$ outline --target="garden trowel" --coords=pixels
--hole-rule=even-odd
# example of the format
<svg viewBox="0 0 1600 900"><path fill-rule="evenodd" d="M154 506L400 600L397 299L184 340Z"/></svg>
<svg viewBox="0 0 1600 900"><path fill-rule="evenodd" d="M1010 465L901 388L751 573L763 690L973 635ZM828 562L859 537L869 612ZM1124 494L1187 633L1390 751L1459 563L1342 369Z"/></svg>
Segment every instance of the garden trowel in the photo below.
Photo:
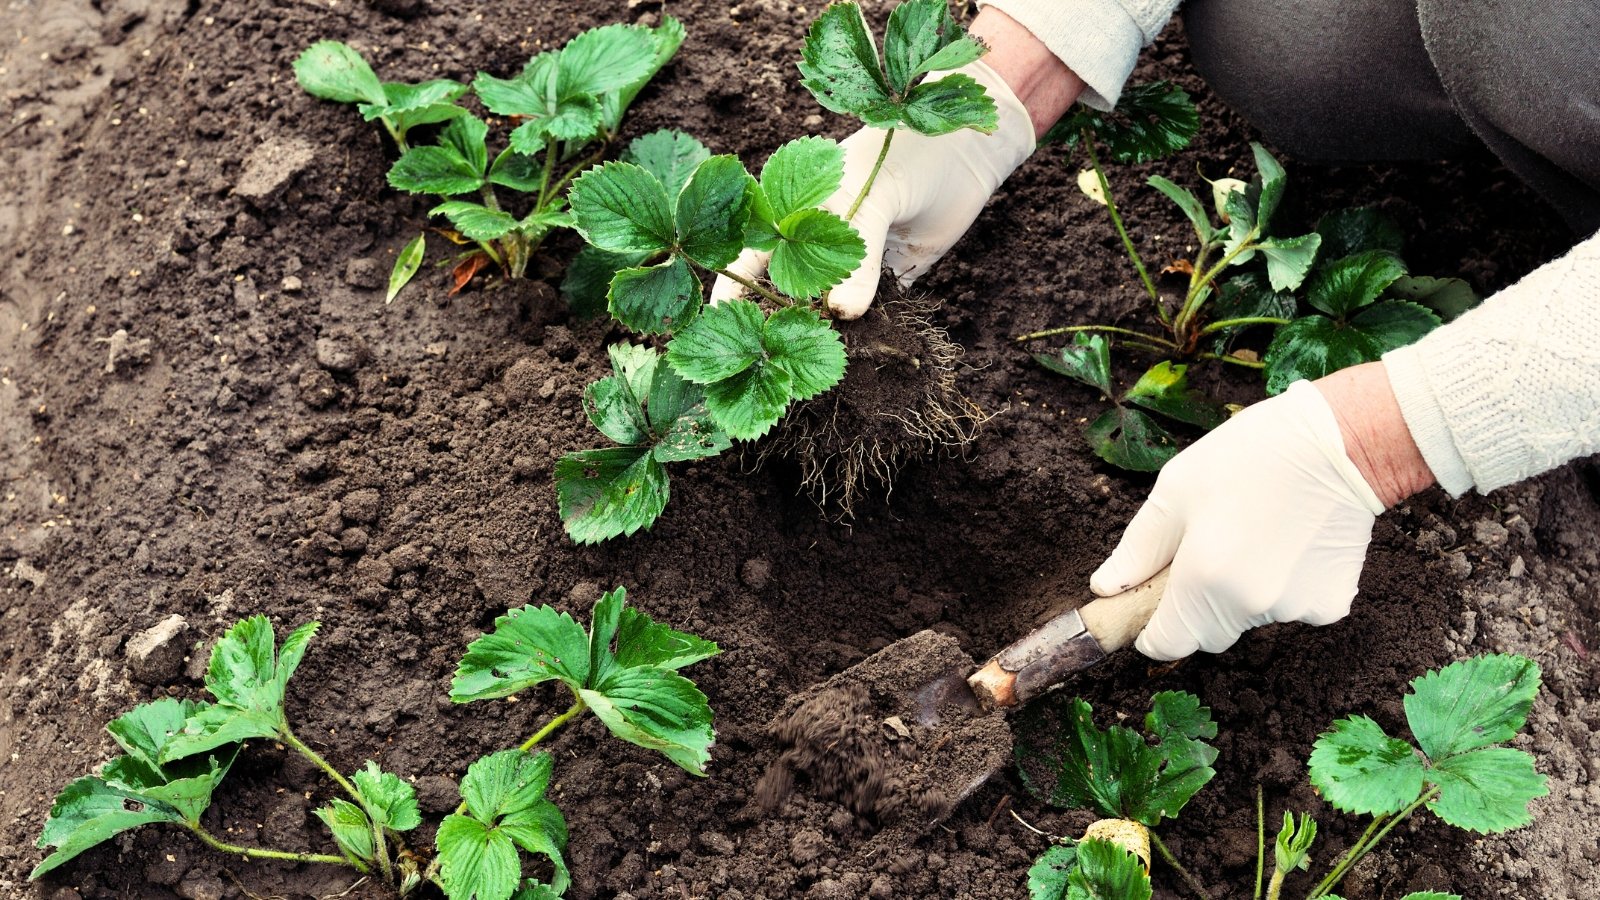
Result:
<svg viewBox="0 0 1600 900"><path fill-rule="evenodd" d="M974 670L973 660L951 636L928 629L898 640L806 692L793 696L771 727L782 749L755 791L761 808L771 810L784 801L798 773L806 773L820 793L842 799L860 815L901 822L912 836L941 821L1012 759L1013 734L1004 712L1050 690L1132 642L1152 616L1167 582L1166 569L1136 588L1057 614ZM892 828L874 838L892 841ZM908 802L919 814L903 815Z"/></svg>
<svg viewBox="0 0 1600 900"><path fill-rule="evenodd" d="M1058 614L999 652L975 672L957 670L946 673L910 691L916 707L911 713L918 725L933 726L952 708L977 713L1011 709L1055 688L1073 674L1097 664L1111 654L1131 644L1153 614L1165 588L1169 570L1164 568L1150 579L1122 593L1093 600L1086 605ZM878 653L892 652L892 645Z"/></svg>

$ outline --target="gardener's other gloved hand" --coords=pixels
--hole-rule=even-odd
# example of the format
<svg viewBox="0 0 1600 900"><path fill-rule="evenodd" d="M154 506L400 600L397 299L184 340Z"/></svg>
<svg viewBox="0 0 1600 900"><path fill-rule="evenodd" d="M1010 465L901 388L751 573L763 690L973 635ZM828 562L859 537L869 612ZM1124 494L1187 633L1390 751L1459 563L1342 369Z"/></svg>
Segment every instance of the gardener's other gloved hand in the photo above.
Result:
<svg viewBox="0 0 1600 900"><path fill-rule="evenodd" d="M1091 591L1105 597L1140 583L1171 563L1170 579L1155 614L1136 641L1136 648L1151 659L1174 660L1201 650L1216 653L1231 647L1246 629L1273 622L1332 623L1348 614L1378 513L1434 481L1404 423L1381 363L1370 363L1311 382L1297 382L1283 394L1247 408L1168 462L1111 556L1091 576Z"/></svg>
<svg viewBox="0 0 1600 900"><path fill-rule="evenodd" d="M991 135L967 129L931 138L904 128L896 130L881 171L851 222L866 243L866 254L859 268L829 293L828 306L838 316L849 319L863 315L875 297L882 267L887 265L907 286L932 266L961 238L998 186L1029 156L1037 144L1030 114L1003 79L981 59L958 70L980 82L997 105L999 125ZM870 174L882 146L884 131L865 127L841 142L845 155L842 186L822 206L844 218ZM729 269L751 280L764 274L771 254L748 249ZM719 276L712 289L712 303L742 295L744 288L734 280Z"/></svg>

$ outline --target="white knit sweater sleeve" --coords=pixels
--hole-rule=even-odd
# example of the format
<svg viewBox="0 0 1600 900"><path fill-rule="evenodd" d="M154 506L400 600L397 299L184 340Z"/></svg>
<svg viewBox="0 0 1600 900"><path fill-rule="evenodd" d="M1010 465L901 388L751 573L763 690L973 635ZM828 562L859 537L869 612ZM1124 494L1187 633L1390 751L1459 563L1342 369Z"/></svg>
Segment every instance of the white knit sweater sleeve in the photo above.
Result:
<svg viewBox="0 0 1600 900"><path fill-rule="evenodd" d="M1558 259L1543 266L1452 323L1438 329L1416 343L1384 355L1383 360L1403 416L1425 460L1442 487L1455 497L1474 487L1483 494L1600 450L1600 234L1594 235Z"/></svg>
<svg viewBox="0 0 1600 900"><path fill-rule="evenodd" d="M1139 51L1153 41L1169 20L1180 0L980 0L980 5L992 7L1007 14L1034 35L1087 84L1080 101L1094 108L1107 110L1113 107L1134 67Z"/></svg>

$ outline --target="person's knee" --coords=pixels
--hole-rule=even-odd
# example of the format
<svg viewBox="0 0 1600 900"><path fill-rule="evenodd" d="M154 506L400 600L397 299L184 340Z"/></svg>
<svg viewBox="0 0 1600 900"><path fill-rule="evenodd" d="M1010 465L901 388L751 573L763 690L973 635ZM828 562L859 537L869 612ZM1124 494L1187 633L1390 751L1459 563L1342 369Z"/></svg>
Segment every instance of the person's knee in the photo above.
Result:
<svg viewBox="0 0 1600 900"><path fill-rule="evenodd" d="M1301 159L1337 160L1419 158L1444 155L1468 140L1468 133L1452 109L1425 52L1413 4L1391 0L1328 0L1291 4L1265 0L1190 0L1183 12L1194 64L1215 92L1278 147Z"/></svg>

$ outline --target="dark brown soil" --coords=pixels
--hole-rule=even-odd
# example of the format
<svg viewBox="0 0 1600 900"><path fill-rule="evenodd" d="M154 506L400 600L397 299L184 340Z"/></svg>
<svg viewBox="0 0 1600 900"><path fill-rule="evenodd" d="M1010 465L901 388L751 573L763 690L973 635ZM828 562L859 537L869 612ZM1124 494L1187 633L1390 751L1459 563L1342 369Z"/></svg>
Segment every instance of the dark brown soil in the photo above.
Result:
<svg viewBox="0 0 1600 900"><path fill-rule="evenodd" d="M1037 368L1008 342L1011 334L1078 320L1138 321L1142 298L1100 209L1079 195L1058 153L1042 153L1007 184L965 241L918 289L947 301L934 318L967 352L957 386L992 418L964 459L934 458L903 470L890 497L863 497L849 526L820 516L792 463L747 472L735 454L675 471L672 505L650 533L582 549L563 536L548 473L559 454L592 443L579 392L605 369L609 326L572 320L544 281L447 297L443 276L431 268L391 307L371 278L423 224L426 205L384 187L390 149L350 108L314 101L293 84L288 62L316 38L355 42L387 77L413 79L513 71L535 50L602 21L654 21L659 3L395 0L18 0L0 50L0 759L0 896L62 898L324 897L352 886L344 871L228 859L161 827L123 835L34 887L22 880L42 856L33 846L55 791L112 754L102 723L134 703L162 695L197 696L205 646L243 615L325 623L289 693L298 732L347 772L369 757L418 780L430 837L469 761L519 741L565 704L547 687L508 702L452 706L445 691L461 649L509 606L538 600L583 615L600 590L621 583L652 616L720 642L724 654L690 669L719 713L712 777L699 780L587 723L557 737L554 796L570 819L574 897L1022 897L1025 868L1046 844L999 807L1053 833L1075 833L1083 820L1033 803L1011 773L988 784L941 826L885 847L879 822L809 789L806 777L772 814L753 812L757 785L783 749L768 728L791 698L903 636L934 626L975 659L995 650L1084 586L1150 484L1100 465L1077 434L1097 398ZM1355 900L1430 886L1477 897L1587 898L1600 873L1600 701L1594 700L1600 506L1593 469L1567 469L1485 499L1426 494L1380 521L1354 615L1336 626L1263 628L1226 654L1161 668L1129 655L1083 676L1075 686L1106 717L1141 715L1153 690L1192 689L1212 706L1220 726L1218 776L1165 836L1217 897L1242 897L1252 871L1254 786L1264 784L1271 817L1290 806L1318 813L1325 861L1360 832L1312 795L1302 765L1317 732L1336 716L1358 711L1398 729L1403 684L1428 667L1488 648L1534 654L1547 675L1525 739L1552 783L1532 829L1482 841L1426 820L1405 828L1343 890ZM790 137L850 130L803 94L791 65L815 3L671 3L691 32L681 56L637 102L629 133L675 125L754 164ZM1403 223L1414 270L1501 288L1569 243L1553 216L1488 159L1326 171L1293 164L1295 215L1372 202ZM1184 64L1176 26L1135 77L1177 77L1201 99L1204 129L1195 149L1163 164L1114 173L1136 241L1151 259L1181 255L1186 225L1142 180L1151 171L1185 183L1243 165L1251 132L1207 95ZM274 746L251 746L231 773L208 823L240 843L332 851L310 809L331 794L308 764ZM179 655L129 661L129 640L174 614L185 618ZM1251 383L1208 374L1231 400L1255 396ZM1180 884L1157 865L1159 896L1180 896ZM543 262L552 285L570 240ZM348 897L387 896L366 883Z"/></svg>

